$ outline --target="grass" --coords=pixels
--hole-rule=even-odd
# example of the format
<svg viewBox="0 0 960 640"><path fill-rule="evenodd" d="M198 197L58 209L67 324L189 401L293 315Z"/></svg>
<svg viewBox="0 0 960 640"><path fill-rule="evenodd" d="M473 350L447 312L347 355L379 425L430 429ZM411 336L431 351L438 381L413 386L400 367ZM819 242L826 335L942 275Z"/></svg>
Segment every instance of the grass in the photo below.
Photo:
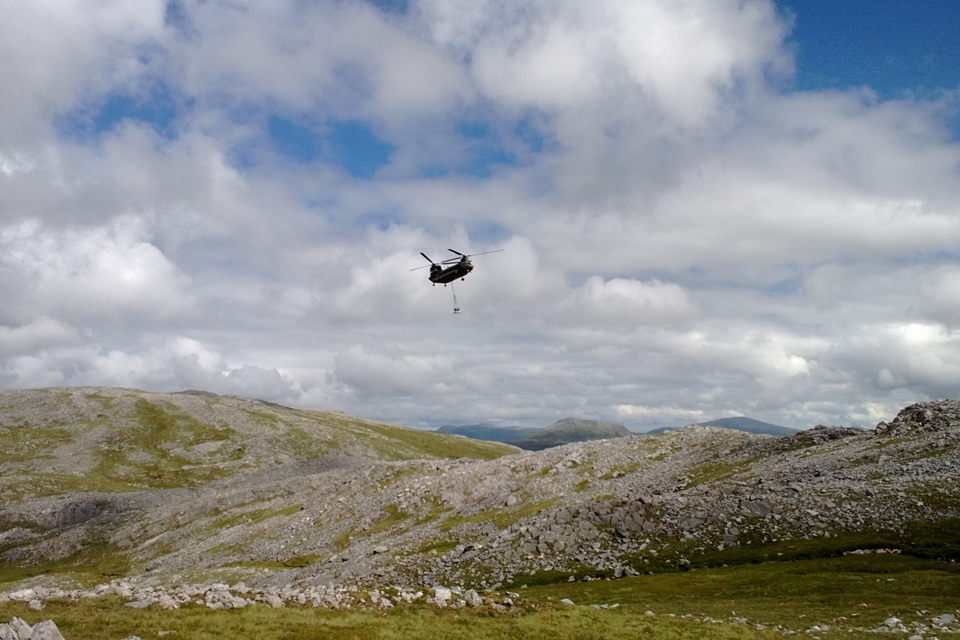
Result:
<svg viewBox="0 0 960 640"><path fill-rule="evenodd" d="M165 612L155 607L139 610L124 607L120 599L111 597L67 602L50 602L43 612L30 611L23 603L0 603L0 620L18 616L33 624L43 619L53 619L68 640L120 639L133 635L145 638L163 635L186 640L214 640L255 637L259 640L394 640L430 638L434 640L490 640L508 638L520 640L631 640L638 638L653 640L703 640L764 639L779 637L768 631L758 631L739 625L706 625L693 621L663 616L650 617L634 610L599 610L582 607L551 606L542 610L495 614L490 611L440 610L423 606L403 606L386 612L336 611L306 607L271 608L265 605L253 605L240 609L214 612L195 604Z"/></svg>
<svg viewBox="0 0 960 640"><path fill-rule="evenodd" d="M5 427L0 430L4 444L3 463L12 463L44 459L53 457L51 451L59 446L71 443L73 439L72 435L67 429L56 427Z"/></svg>
<svg viewBox="0 0 960 640"><path fill-rule="evenodd" d="M952 563L892 554L872 554L780 562L770 562L677 573L668 573L614 581L596 581L580 584L557 584L531 587L524 591L524 597L547 600L566 598L585 603L616 603L628 606L642 606L659 613L691 614L721 619L742 616L754 622L802 631L816 624L825 624L835 629L835 637L853 638L877 636L859 632L857 628L877 628L891 615L905 620L918 618L917 611L929 611L933 615L955 611L960 600L960 567Z"/></svg>
<svg viewBox="0 0 960 640"><path fill-rule="evenodd" d="M58 575L85 586L94 586L129 574L131 565L127 557L114 546L104 542L95 542L85 545L83 549L69 557L54 561L47 561L39 564L23 566L0 565L0 589L9 589L24 580L38 576Z"/></svg>
<svg viewBox="0 0 960 640"><path fill-rule="evenodd" d="M451 435L381 424L369 423L362 425L365 429L388 439L386 441L370 437L370 442L385 459L412 459L424 457L454 459L465 458L485 460L494 459L517 452L515 448L498 443L478 441Z"/></svg>
<svg viewBox="0 0 960 640"><path fill-rule="evenodd" d="M532 516L551 507L557 502L559 498L551 498L537 503L526 503L516 508L510 509L494 509L467 516L452 516L441 522L440 529L445 532L462 525L490 522L498 529L505 529L523 518Z"/></svg>
<svg viewBox="0 0 960 640"><path fill-rule="evenodd" d="M293 557L280 561L271 561L267 560L255 561L245 561L230 563L227 567L236 567L280 570L292 568L303 568L320 561L320 556L312 553L307 555Z"/></svg>
<svg viewBox="0 0 960 640"><path fill-rule="evenodd" d="M930 523L906 523L902 531L841 533L825 538L747 545L723 551L690 556L692 571L669 571L619 580L596 580L568 582L569 573L545 572L521 579L519 607L503 614L488 608L439 610L420 604L398 606L393 610L347 611L290 607L275 610L260 604L239 610L213 612L193 604L174 611L129 609L117 598L82 599L76 602L49 602L44 612L30 611L24 603L0 602L0 622L17 615L32 623L53 618L68 639L154 637L161 631L175 631L180 638L256 637L263 639L357 638L386 639L423 638L484 640L488 638L575 640L642 638L653 640L688 638L778 638L786 631L829 640L874 638L886 619L894 615L906 623L925 622L942 613L957 613L960 591L960 518ZM127 571L123 559L103 544L99 549L63 562L0 573L0 585L42 573L71 571L89 576L88 584L108 580L111 565L117 574ZM310 555L275 563L262 563L256 567L285 568L307 566L318 559ZM903 553L848 554L853 549L899 548ZM815 625L830 627L815 634L805 633ZM563 597L573 601L577 606L560 605ZM585 605L618 606L598 610Z"/></svg>
<svg viewBox="0 0 960 640"><path fill-rule="evenodd" d="M716 482L749 472L755 462L760 459L760 455L746 460L741 460L733 462L723 461L706 463L693 467L688 473L690 480L687 484L687 488L692 488L710 482Z"/></svg>
<svg viewBox="0 0 960 640"><path fill-rule="evenodd" d="M813 635L827 640L877 638L875 630L893 615L909 624L956 611L960 596L960 565L890 553L750 564L622 579L529 586L520 592L519 607L500 613L489 608L440 610L422 604L402 605L394 609L336 611L306 607L271 608L257 604L239 610L212 611L197 605L185 605L180 610L130 609L117 597L48 602L45 611L36 612L19 602L0 602L0 621L19 615L33 625L41 619L53 619L68 640L159 636L159 632L175 632L178 638L203 640L230 637L256 637L262 640L282 640L322 638L397 639L415 638L479 640L506 638L521 640L577 640L642 638L652 640L703 638L707 640L782 638L784 630L802 634L814 625L826 625L830 629ZM575 607L559 604L564 597L574 601ZM614 608L593 608L587 605L618 605Z"/></svg>

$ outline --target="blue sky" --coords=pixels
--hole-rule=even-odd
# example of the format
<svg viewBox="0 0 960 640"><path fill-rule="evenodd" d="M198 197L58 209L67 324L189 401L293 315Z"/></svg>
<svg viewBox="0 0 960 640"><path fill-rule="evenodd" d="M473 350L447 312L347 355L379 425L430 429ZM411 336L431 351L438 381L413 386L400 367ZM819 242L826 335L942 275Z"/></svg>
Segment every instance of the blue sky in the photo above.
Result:
<svg viewBox="0 0 960 640"><path fill-rule="evenodd" d="M0 5L0 83L18 89L0 95L0 316L0 388L111 384L163 391L195 388L322 408L418 427L480 422L542 426L569 415L605 419L639 430L740 415L800 428L820 423L871 426L911 402L955 394L960 385L960 145L958 141L958 5L949 2L709 0L598 0L587 13L576 0L389 1L113 0L94 12L80 2ZM428 283L420 252L445 257L449 250L484 254L456 291L462 314L452 315L452 291Z"/></svg>
<svg viewBox="0 0 960 640"><path fill-rule="evenodd" d="M943 92L955 92L960 84L960 67L956 62L960 43L957 36L957 26L960 22L960 4L946 0L910 3L893 0L853 0L846 2L828 2L816 0L783 0L778 6L794 15L791 41L795 43L797 66L796 86L801 90L842 89L852 86L868 86L884 99L893 99L915 94L924 97L934 97Z"/></svg>

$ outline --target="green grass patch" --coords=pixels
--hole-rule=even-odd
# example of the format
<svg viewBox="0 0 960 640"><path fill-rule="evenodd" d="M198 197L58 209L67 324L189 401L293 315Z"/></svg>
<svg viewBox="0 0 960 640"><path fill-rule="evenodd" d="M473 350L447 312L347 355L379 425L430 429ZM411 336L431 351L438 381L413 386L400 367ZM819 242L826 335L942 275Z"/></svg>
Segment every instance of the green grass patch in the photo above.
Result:
<svg viewBox="0 0 960 640"><path fill-rule="evenodd" d="M0 436L3 440L3 446L0 450L0 464L16 463L53 458L53 450L62 445L70 444L73 440L73 436L67 429L58 427L5 426L0 429Z"/></svg>
<svg viewBox="0 0 960 640"><path fill-rule="evenodd" d="M459 543L455 540L450 538L445 537L443 538L436 538L424 541L417 551L422 554L430 554L434 553L438 555L442 555L455 549Z"/></svg>
<svg viewBox="0 0 960 640"><path fill-rule="evenodd" d="M98 491L125 491L166 488L195 487L226 476L230 473L218 467L216 463L240 460L245 452L242 442L229 443L200 460L187 455L186 450L190 447L211 442L233 440L238 435L232 429L203 423L188 415L175 412L139 397L133 411L134 425L114 428L105 438L98 450L99 457L95 469L83 477L86 484L81 490Z"/></svg>
<svg viewBox="0 0 960 640"><path fill-rule="evenodd" d="M763 563L638 577L619 580L533 586L524 591L524 596L540 600L568 598L582 604L618 604L648 608L657 613L691 614L729 620L731 615L747 617L753 623L776 624L795 631L803 631L816 624L827 624L833 630L819 637L862 638L876 637L876 633L860 632L857 627L877 628L891 615L906 620L918 618L917 611L929 611L932 615L955 611L960 595L960 567L949 563L890 554L877 554Z"/></svg>
<svg viewBox="0 0 960 640"><path fill-rule="evenodd" d="M371 526L367 531L363 532L363 535L369 536L388 531L398 526L414 517L410 514L400 512L397 506L392 504L385 507L386 515Z"/></svg>
<svg viewBox="0 0 960 640"><path fill-rule="evenodd" d="M529 517L551 507L557 502L558 498L552 498L536 503L527 503L513 509L495 509L469 515L452 516L441 522L440 529L445 532L462 525L489 522L499 529L504 529L525 517Z"/></svg>
<svg viewBox="0 0 960 640"><path fill-rule="evenodd" d="M213 529L220 531L238 525L254 525L276 517L293 515L303 510L302 504L295 504L278 510L260 509L250 511L221 517L215 520L212 525Z"/></svg>
<svg viewBox="0 0 960 640"><path fill-rule="evenodd" d="M363 424L366 429L389 439L392 443L386 441L387 451L382 451L382 444L377 450L388 459L413 459L425 457L452 459L468 458L473 459L489 460L516 453L516 448L498 443L471 440L463 437L395 426L371 423ZM391 454L397 457L390 458ZM402 447L397 447L398 442Z"/></svg>
<svg viewBox="0 0 960 640"><path fill-rule="evenodd" d="M692 468L688 473L690 480L687 484L687 488L692 488L705 483L721 481L735 476L744 474L750 471L754 462L761 458L758 456L746 460L730 461L719 461L702 464Z"/></svg>
<svg viewBox="0 0 960 640"><path fill-rule="evenodd" d="M241 408L241 411L262 425L266 425L275 428L279 426L280 422L280 417L275 413L263 411L253 410L245 408Z"/></svg>
<svg viewBox="0 0 960 640"><path fill-rule="evenodd" d="M261 561L242 561L230 563L225 566L232 567L237 567L280 570L294 568L302 568L320 561L320 556L313 554L309 554L290 558L285 560L273 561L259 560Z"/></svg>
<svg viewBox="0 0 960 640"><path fill-rule="evenodd" d="M0 566L0 589L11 587L23 580L39 576L57 575L85 586L94 586L129 574L132 565L129 560L117 547L105 542L93 542L85 545L83 549L67 558L26 566Z"/></svg>
<svg viewBox="0 0 960 640"><path fill-rule="evenodd" d="M54 619L65 637L71 640L95 640L136 636L146 638L164 636L194 640L215 640L256 637L260 640L453 640L631 640L639 638L646 640L760 640L780 637L770 632L754 630L742 625L708 624L662 616L651 617L635 610L599 610L583 607L550 606L538 611L527 610L496 614L490 611L442 610L424 606L405 606L387 611L333 611L321 608L293 607L274 609L265 605L251 605L242 609L214 611L195 605L188 605L172 611L164 611L154 607L137 610L126 607L120 598L110 597L67 602L50 602L43 612L32 611L22 603L0 603L0 619L8 620L17 615L33 625L43 619Z"/></svg>

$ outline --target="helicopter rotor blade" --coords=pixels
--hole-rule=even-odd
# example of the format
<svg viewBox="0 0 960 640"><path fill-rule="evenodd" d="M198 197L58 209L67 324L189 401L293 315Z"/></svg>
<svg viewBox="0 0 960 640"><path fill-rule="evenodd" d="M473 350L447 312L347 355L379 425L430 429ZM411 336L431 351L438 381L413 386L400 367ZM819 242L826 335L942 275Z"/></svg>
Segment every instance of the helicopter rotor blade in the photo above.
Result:
<svg viewBox="0 0 960 640"><path fill-rule="evenodd" d="M431 267L437 264L432 261L425 253L421 252L420 251L420 255L422 255L429 263L430 261L430 265L425 265L418 267L412 268L411 271L419 270L424 268Z"/></svg>
<svg viewBox="0 0 960 640"><path fill-rule="evenodd" d="M489 254L504 251L504 249L499 249L490 251L471 254L464 254L458 251L451 249L447 249L461 257L470 257ZM451 262L456 261L456 259L450 259L446 262Z"/></svg>

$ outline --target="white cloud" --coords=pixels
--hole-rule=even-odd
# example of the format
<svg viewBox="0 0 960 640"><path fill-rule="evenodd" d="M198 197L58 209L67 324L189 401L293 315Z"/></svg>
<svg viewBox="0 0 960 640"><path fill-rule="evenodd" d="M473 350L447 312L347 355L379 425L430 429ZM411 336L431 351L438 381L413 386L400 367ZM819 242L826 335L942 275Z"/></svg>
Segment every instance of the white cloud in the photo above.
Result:
<svg viewBox="0 0 960 640"><path fill-rule="evenodd" d="M678 421L685 421L689 424L705 418L708 420L712 419L704 415L703 411L686 409L677 407L650 407L642 405L622 404L615 407L616 413L623 419L634 421L640 419L646 422L651 421L655 423L672 423Z"/></svg>
<svg viewBox="0 0 960 640"><path fill-rule="evenodd" d="M33 221L26 221L17 226L3 228L0 241L3 251L0 266L24 284L7 302L23 314L54 314L82 321L110 321L119 314L149 323L169 318L189 308L192 301L187 278L152 244L144 240L144 225L136 218L125 216L104 229L51 230Z"/></svg>
<svg viewBox="0 0 960 640"><path fill-rule="evenodd" d="M362 0L264 3L245 1L178 2L172 17L165 2L102 1L94 3L6 3L0 12L0 109L0 386L111 384L159 389L198 388L342 410L423 427L455 421L545 424L569 415L587 415L647 428L740 414L794 426L884 419L906 402L955 393L960 375L957 243L960 239L960 147L947 128L947 102L881 101L868 89L824 92L783 90L778 83L793 67L775 4L762 0L605 0L588 6L568 0L411 1L406 12L383 12ZM334 161L294 162L278 151L265 128L271 115L303 121L320 132L330 121L357 120L395 147L390 163L372 178L356 179ZM430 286L419 251L443 260L449 247L467 253L504 249L475 259L476 270L455 288L463 314L452 315L452 289ZM96 120L110 95L148 100L156 86L168 94L173 121L165 128L136 113Z"/></svg>
<svg viewBox="0 0 960 640"><path fill-rule="evenodd" d="M664 283L656 280L646 283L631 279L617 278L606 281L601 276L593 276L576 291L567 302L565 306L571 316L581 322L591 322L612 323L616 326L646 324L664 324L691 319L696 313L696 306L683 289L679 285Z"/></svg>
<svg viewBox="0 0 960 640"><path fill-rule="evenodd" d="M53 348L78 343L81 339L79 333L72 327L61 322L45 316L41 316L27 325L10 327L0 325L0 355L7 356L14 354L30 353L37 350Z"/></svg>
<svg viewBox="0 0 960 640"><path fill-rule="evenodd" d="M398 357L373 353L360 346L353 346L338 355L335 360L335 368L333 373L337 382L347 385L362 398L369 396L379 397L390 396L432 395L447 390L447 381L455 380L454 370L448 358L442 355L428 356L402 356Z"/></svg>

